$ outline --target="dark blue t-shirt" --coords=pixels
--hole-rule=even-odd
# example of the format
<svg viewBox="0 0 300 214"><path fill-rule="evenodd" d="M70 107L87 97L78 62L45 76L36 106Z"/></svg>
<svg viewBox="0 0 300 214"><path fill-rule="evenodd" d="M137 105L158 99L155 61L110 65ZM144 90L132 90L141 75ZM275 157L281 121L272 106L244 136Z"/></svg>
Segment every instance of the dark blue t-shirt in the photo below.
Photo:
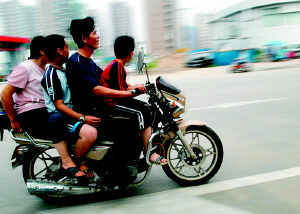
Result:
<svg viewBox="0 0 300 214"><path fill-rule="evenodd" d="M90 115L97 116L101 115L103 110L99 109L103 104L103 97L97 96L93 93L93 88L100 85L100 78L102 74L103 70L98 66L97 66L93 60L82 56L78 53L74 53L68 60L66 64L66 73L68 82L71 92L72 99L73 105L74 110L82 113Z"/></svg>

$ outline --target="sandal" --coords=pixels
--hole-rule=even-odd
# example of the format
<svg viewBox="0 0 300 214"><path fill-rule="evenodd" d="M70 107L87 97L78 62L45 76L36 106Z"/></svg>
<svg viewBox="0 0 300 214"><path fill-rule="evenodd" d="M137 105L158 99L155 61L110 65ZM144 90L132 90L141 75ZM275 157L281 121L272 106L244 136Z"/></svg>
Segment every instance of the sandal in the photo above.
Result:
<svg viewBox="0 0 300 214"><path fill-rule="evenodd" d="M63 171L64 169L64 173L67 177L68 176L72 178L81 178L85 176L86 176L85 172L82 171L75 167L71 167L66 169L62 168ZM79 172L83 172L84 174L80 176L76 176L76 174Z"/></svg>
<svg viewBox="0 0 300 214"><path fill-rule="evenodd" d="M151 157L154 153L155 155L155 152L153 152L150 157L150 158L149 158L151 163L153 164L162 166L168 164L168 161L162 162L163 159L168 160L166 159L162 156L160 156L156 153L158 156L158 158L157 158L153 161L152 162Z"/></svg>
<svg viewBox="0 0 300 214"><path fill-rule="evenodd" d="M86 177L89 178L93 178L95 176L92 170L88 168L85 164L83 164L80 166L80 170L84 172Z"/></svg>

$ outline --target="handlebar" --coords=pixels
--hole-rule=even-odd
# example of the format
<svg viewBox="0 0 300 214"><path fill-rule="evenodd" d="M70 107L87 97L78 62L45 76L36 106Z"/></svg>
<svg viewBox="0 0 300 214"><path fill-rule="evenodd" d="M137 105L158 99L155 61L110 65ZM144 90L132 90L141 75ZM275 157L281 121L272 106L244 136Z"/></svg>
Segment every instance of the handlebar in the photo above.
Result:
<svg viewBox="0 0 300 214"><path fill-rule="evenodd" d="M131 92L134 96L135 95L141 94L141 91L137 88L133 89L132 88Z"/></svg>

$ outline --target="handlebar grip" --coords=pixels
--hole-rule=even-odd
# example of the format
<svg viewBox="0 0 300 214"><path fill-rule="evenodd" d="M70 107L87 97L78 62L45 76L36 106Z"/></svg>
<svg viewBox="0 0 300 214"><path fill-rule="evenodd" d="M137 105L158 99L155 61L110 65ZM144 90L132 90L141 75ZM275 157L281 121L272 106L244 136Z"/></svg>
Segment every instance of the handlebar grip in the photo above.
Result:
<svg viewBox="0 0 300 214"><path fill-rule="evenodd" d="M131 93L134 95L141 94L141 91L137 88L132 90L131 89Z"/></svg>

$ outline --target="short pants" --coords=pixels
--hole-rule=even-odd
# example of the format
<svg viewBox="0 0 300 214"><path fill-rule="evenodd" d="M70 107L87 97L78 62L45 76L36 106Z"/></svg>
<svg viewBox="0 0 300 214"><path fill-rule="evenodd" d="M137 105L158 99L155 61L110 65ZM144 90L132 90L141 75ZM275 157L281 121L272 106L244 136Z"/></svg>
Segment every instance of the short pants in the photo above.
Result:
<svg viewBox="0 0 300 214"><path fill-rule="evenodd" d="M38 109L30 110L17 115L17 119L20 123L21 126L23 130L27 132L31 135L36 138L47 139L49 139L49 134L47 125L48 117L48 113L46 108L40 108Z"/></svg>
<svg viewBox="0 0 300 214"><path fill-rule="evenodd" d="M53 112L49 114L48 123L48 127L50 135L50 139L54 142L52 143L58 143L63 140L68 140L72 142L70 143L75 143L78 139L80 130L84 124L77 121L72 120L70 117L59 112Z"/></svg>

